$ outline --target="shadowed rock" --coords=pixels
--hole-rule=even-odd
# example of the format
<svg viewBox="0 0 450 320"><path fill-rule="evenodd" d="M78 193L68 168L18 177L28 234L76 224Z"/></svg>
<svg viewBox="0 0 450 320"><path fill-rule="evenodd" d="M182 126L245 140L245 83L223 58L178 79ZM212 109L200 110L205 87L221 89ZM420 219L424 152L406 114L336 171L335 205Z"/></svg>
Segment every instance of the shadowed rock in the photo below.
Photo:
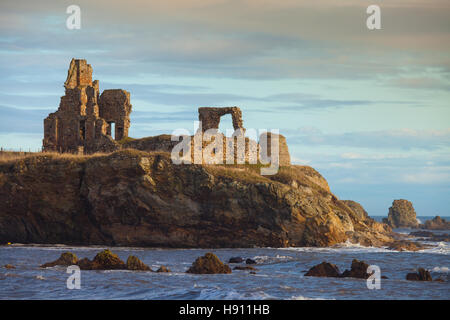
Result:
<svg viewBox="0 0 450 320"><path fill-rule="evenodd" d="M241 263L245 260L241 257L231 257L228 262L229 263Z"/></svg>
<svg viewBox="0 0 450 320"><path fill-rule="evenodd" d="M197 258L190 268L187 271L187 273L202 274L217 274L222 273L227 274L232 272L229 266L225 264L223 264L220 260L215 254L211 253L207 253L202 257Z"/></svg>
<svg viewBox="0 0 450 320"><path fill-rule="evenodd" d="M254 260L249 258L245 260L246 264L254 264L258 263Z"/></svg>
<svg viewBox="0 0 450 320"><path fill-rule="evenodd" d="M59 265L61 266L65 266L76 265L78 261L78 259L75 254L74 254L70 252L65 252L61 254L61 255L58 259L52 262L44 263L46 264L41 265L41 268L53 267Z"/></svg>
<svg viewBox="0 0 450 320"><path fill-rule="evenodd" d="M126 264L127 269L130 270L151 271L152 271L150 267L143 263L140 259L132 255L128 257Z"/></svg>
<svg viewBox="0 0 450 320"><path fill-rule="evenodd" d="M419 268L417 273L408 273L406 276L406 280L417 281L432 281L431 273L423 268Z"/></svg>
<svg viewBox="0 0 450 320"><path fill-rule="evenodd" d="M369 265L363 261L360 261L356 259L355 258L352 262L350 270L346 270L342 273L341 277L346 277L357 278L366 279L370 276L367 272L367 267L368 269Z"/></svg>
<svg viewBox="0 0 450 320"><path fill-rule="evenodd" d="M326 277L340 277L340 273L338 268L336 265L326 262L322 262L322 263L311 268L305 275L305 276Z"/></svg>
<svg viewBox="0 0 450 320"><path fill-rule="evenodd" d="M237 266L232 269L236 270L257 270L257 269L251 266Z"/></svg>

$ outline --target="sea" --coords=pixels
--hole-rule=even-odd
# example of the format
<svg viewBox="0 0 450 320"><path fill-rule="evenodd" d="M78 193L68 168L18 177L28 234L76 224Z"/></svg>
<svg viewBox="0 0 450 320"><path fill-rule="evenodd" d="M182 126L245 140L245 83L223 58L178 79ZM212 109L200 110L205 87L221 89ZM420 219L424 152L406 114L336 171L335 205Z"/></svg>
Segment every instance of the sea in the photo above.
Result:
<svg viewBox="0 0 450 320"><path fill-rule="evenodd" d="M129 255L135 255L154 270L163 265L171 269L170 273L161 273L141 271L81 271L79 275L79 289L73 287L73 274L68 272L67 268L59 266L43 269L39 267L43 263L55 260L65 251L71 251L80 258L87 257L91 259L105 246L28 245L15 244L0 246L0 300L15 299L88 299L155 299L159 300L172 299L194 300L215 299L253 299L260 300L271 299L294 300L348 300L357 299L368 300L391 299L450 300L450 243L424 241L432 247L417 252L393 251L386 248L366 247L356 244L346 243L331 247L321 248L305 247L297 248L179 249L116 247L108 247L125 262ZM364 279L304 277L304 274L312 267L324 261L336 264L341 272L349 268L353 259L357 259L379 268L381 278L378 287ZM235 270L230 274L194 275L185 273L195 259L209 252L214 252L222 261L227 262L232 257L250 258L256 261L255 272ZM406 281L406 274L415 271L420 267L429 270L433 278L443 281ZM406 234L415 230L411 229L399 229L394 231ZM5 264L12 264L16 269L4 269ZM422 223L431 217L417 217ZM230 264L231 268L242 264ZM383 217L373 217L379 221Z"/></svg>

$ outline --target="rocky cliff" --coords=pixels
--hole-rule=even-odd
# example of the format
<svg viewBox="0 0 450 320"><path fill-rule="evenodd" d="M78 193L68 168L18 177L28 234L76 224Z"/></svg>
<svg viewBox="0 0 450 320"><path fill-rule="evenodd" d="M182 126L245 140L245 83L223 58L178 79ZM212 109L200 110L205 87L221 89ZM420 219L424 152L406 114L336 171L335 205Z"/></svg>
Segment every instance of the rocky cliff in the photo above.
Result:
<svg viewBox="0 0 450 320"><path fill-rule="evenodd" d="M133 246L177 247L328 246L348 240L367 245L380 245L390 241L390 228L367 217L357 205L338 200L331 192L325 179L314 169L304 166L282 166L278 174L271 176L261 176L257 165L220 166L216 165L173 165L167 152L143 152L135 150L121 150L108 155L80 156L68 156L53 154L36 155L0 163L0 242L86 244Z"/></svg>

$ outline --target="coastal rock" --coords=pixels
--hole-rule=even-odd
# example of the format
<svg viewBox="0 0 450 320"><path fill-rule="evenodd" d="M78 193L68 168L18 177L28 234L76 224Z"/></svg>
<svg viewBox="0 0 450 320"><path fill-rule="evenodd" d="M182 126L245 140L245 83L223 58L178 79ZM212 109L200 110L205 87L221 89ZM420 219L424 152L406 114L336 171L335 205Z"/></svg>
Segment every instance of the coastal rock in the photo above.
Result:
<svg viewBox="0 0 450 320"><path fill-rule="evenodd" d="M176 165L171 162L170 154L162 152L146 152L128 149L106 155L76 156L52 154L39 154L0 163L0 242L82 245L202 248L236 247L271 247L330 246L347 241L370 245L381 245L392 240L389 231L381 224L369 219L363 220L348 206L331 193L325 179L311 167L294 165L280 167L279 172L271 176L262 176L258 166L246 165Z"/></svg>
<svg viewBox="0 0 450 320"><path fill-rule="evenodd" d="M156 272L163 273L167 273L171 272L171 270L165 266L160 266L157 270Z"/></svg>
<svg viewBox="0 0 450 320"><path fill-rule="evenodd" d="M80 268L82 270L92 270L93 265L91 260L87 258L82 258L84 259L80 259L77 264Z"/></svg>
<svg viewBox="0 0 450 320"><path fill-rule="evenodd" d="M406 280L419 281L432 281L432 278L429 272L423 268L419 268L417 273L408 273L406 276Z"/></svg>
<svg viewBox="0 0 450 320"><path fill-rule="evenodd" d="M390 250L403 251L415 251L422 250L429 247L416 242L414 242L406 240L398 240L388 244L388 249Z"/></svg>
<svg viewBox="0 0 450 320"><path fill-rule="evenodd" d="M123 269L127 269L127 267L125 263L119 258L117 254L112 253L109 249L105 249L97 254L94 258L92 262L92 270L108 270Z"/></svg>
<svg viewBox="0 0 450 320"><path fill-rule="evenodd" d="M416 217L416 213L411 202L407 200L402 199L398 200L394 200L392 205L389 209L388 218L384 218L383 221L393 228L417 228L419 225Z"/></svg>
<svg viewBox="0 0 450 320"><path fill-rule="evenodd" d="M126 268L129 270L152 271L150 267L145 264L138 258L132 255L130 255L127 260L126 264Z"/></svg>
<svg viewBox="0 0 450 320"><path fill-rule="evenodd" d="M254 260L250 258L247 258L245 262L247 264L256 264L258 263Z"/></svg>
<svg viewBox="0 0 450 320"><path fill-rule="evenodd" d="M340 273L338 268L336 265L326 262L322 262L322 263L311 268L305 275L305 276L326 277L340 277Z"/></svg>
<svg viewBox="0 0 450 320"><path fill-rule="evenodd" d="M356 259L355 258L352 262L350 270L346 270L342 273L341 277L346 277L357 278L366 279L370 276L367 272L369 265L363 261L360 261Z"/></svg>
<svg viewBox="0 0 450 320"><path fill-rule="evenodd" d="M10 264L6 264L5 266L4 264L4 268L9 269L15 269L15 266L14 266Z"/></svg>
<svg viewBox="0 0 450 320"><path fill-rule="evenodd" d="M410 232L409 234L410 236L421 237L433 237L434 235L434 233L429 231L413 231L415 232Z"/></svg>
<svg viewBox="0 0 450 320"><path fill-rule="evenodd" d="M450 230L450 221L447 221L439 216L437 216L430 220L428 220L422 225L419 226L424 229L435 230Z"/></svg>
<svg viewBox="0 0 450 320"><path fill-rule="evenodd" d="M190 268L187 271L187 273L202 274L214 274L223 273L227 274L232 272L229 266L222 263L216 255L212 253L206 253L204 256L197 258Z"/></svg>
<svg viewBox="0 0 450 320"><path fill-rule="evenodd" d="M241 257L231 257L228 262L229 263L241 263L245 260Z"/></svg>
<svg viewBox="0 0 450 320"><path fill-rule="evenodd" d="M63 252L60 257L56 260L55 261L46 263L40 266L42 268L53 267L58 265L63 266L77 265L78 259L76 255L70 252Z"/></svg>
<svg viewBox="0 0 450 320"><path fill-rule="evenodd" d="M358 202L350 200L342 200L342 202L351 208L358 218L358 219L363 221L370 217L368 215L368 214L361 204L358 203Z"/></svg>
<svg viewBox="0 0 450 320"><path fill-rule="evenodd" d="M251 266L237 266L232 269L234 270L250 270L254 271L257 270L257 269Z"/></svg>

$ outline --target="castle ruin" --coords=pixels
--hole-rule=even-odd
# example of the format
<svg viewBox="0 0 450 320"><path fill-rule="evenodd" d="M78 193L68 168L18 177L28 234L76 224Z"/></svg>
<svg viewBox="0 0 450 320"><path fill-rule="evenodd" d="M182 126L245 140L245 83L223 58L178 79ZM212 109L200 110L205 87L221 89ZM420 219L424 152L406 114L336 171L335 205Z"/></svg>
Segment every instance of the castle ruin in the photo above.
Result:
<svg viewBox="0 0 450 320"><path fill-rule="evenodd" d="M127 137L130 124L129 116L131 112L130 96L129 92L120 89L106 90L100 95L98 80L92 81L92 67L84 60L72 59L68 72L67 79L64 84L65 93L56 112L50 114L44 121L44 129L43 150L48 151L78 153L89 153L99 151L109 145L114 145L114 140L118 141ZM114 127L114 139L112 135L112 127Z"/></svg>
<svg viewBox="0 0 450 320"><path fill-rule="evenodd" d="M56 112L50 114L44 121L44 128L43 151L78 153L112 152L124 148L131 148L146 151L159 151L170 152L177 143L171 139L171 135L163 135L138 139L127 139L130 125L130 115L132 107L130 103L130 93L121 89L114 89L104 90L100 96L98 80L92 81L92 67L84 59L72 59L64 85L65 93ZM218 130L221 116L231 114L234 129L238 136L244 137L245 133L242 117L242 110L238 107L198 107L199 118L202 134L211 129ZM279 134L269 133L262 133L260 139L268 142L268 150L270 155L270 141L277 137L279 143L279 165L290 165L290 157L285 137ZM253 151L258 159L259 155L260 145L255 141L245 137L245 150L244 161L248 163ZM224 152L231 142L237 138L224 138ZM199 152L203 152L210 142L203 142ZM194 157L193 147L191 156ZM238 153L234 153L236 158Z"/></svg>

